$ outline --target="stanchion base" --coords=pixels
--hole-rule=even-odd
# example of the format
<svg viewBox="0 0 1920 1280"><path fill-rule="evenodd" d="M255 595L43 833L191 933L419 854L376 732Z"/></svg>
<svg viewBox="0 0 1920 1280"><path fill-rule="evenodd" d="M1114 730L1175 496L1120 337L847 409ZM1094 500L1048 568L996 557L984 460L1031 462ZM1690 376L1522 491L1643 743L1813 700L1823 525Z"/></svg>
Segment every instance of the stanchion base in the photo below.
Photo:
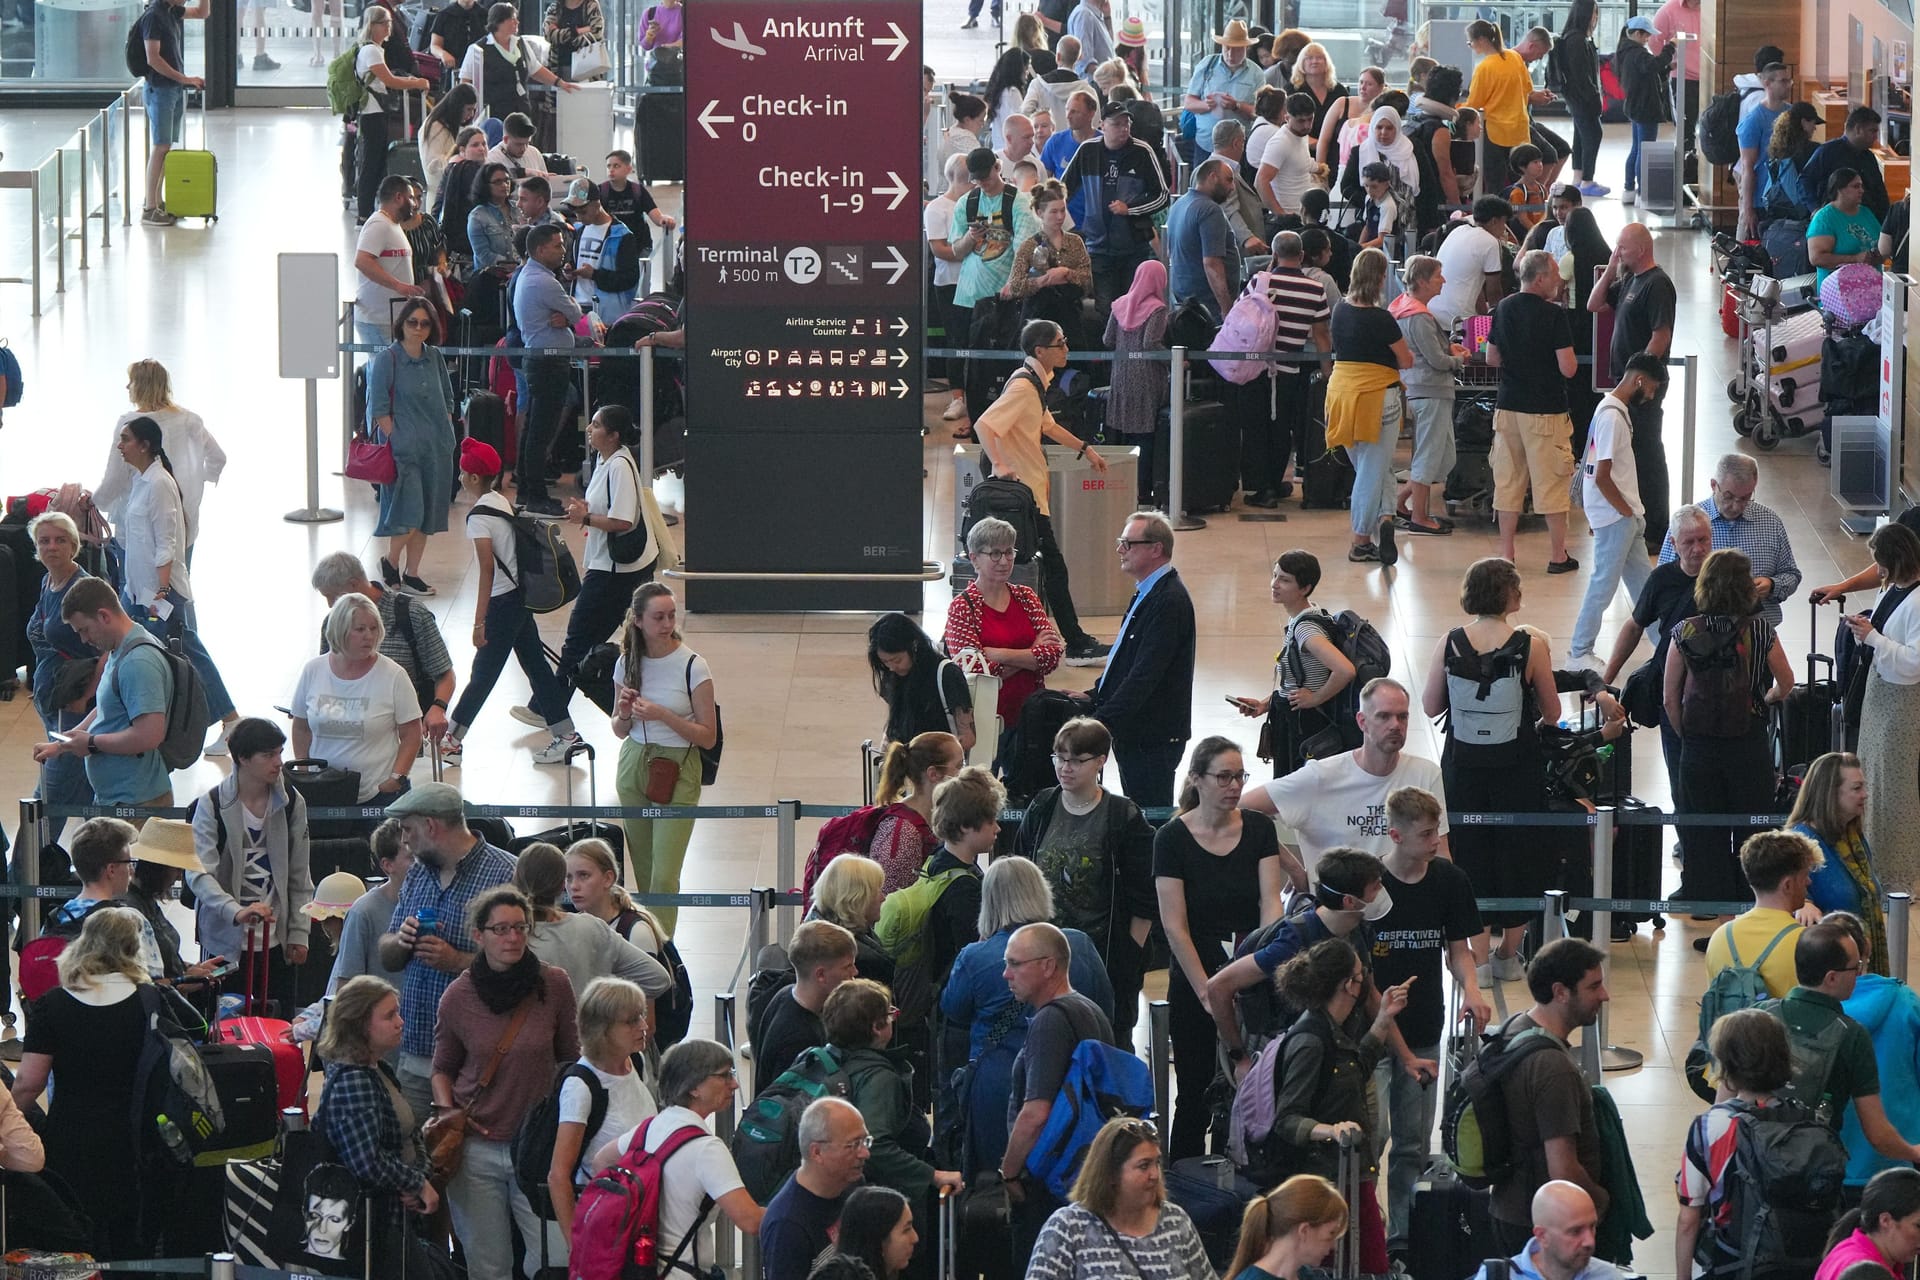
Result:
<svg viewBox="0 0 1920 1280"><path fill-rule="evenodd" d="M1636 1069L1642 1066L1644 1059L1643 1054L1637 1050L1615 1045L1604 1045L1601 1051L1601 1065L1603 1071L1619 1071Z"/></svg>
<svg viewBox="0 0 1920 1280"><path fill-rule="evenodd" d="M328 523L340 521L344 518L342 511L326 508L296 510L286 514L283 518L289 522L312 524Z"/></svg>
<svg viewBox="0 0 1920 1280"><path fill-rule="evenodd" d="M1174 529L1178 531L1190 531L1204 529L1207 525L1205 520L1183 512L1173 523Z"/></svg>
<svg viewBox="0 0 1920 1280"><path fill-rule="evenodd" d="M1880 512L1861 515L1848 515L1842 517L1840 523L1848 532L1861 536L1869 536L1875 531L1880 517Z"/></svg>

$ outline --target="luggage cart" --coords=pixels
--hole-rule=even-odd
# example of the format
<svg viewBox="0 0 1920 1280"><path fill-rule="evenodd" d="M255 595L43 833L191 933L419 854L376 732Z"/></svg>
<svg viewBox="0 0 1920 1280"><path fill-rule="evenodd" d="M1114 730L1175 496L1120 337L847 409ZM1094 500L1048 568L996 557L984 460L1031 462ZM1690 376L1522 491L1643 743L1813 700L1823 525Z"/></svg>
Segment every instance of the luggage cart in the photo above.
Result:
<svg viewBox="0 0 1920 1280"><path fill-rule="evenodd" d="M1450 514L1457 516L1469 514L1488 521L1494 520L1492 471L1490 461L1492 441L1491 403L1497 391L1499 371L1485 360L1486 341L1491 325L1491 316L1469 316L1455 322L1449 340L1466 348L1469 354L1461 369L1455 373L1454 425L1457 461L1445 487L1445 501Z"/></svg>
<svg viewBox="0 0 1920 1280"><path fill-rule="evenodd" d="M1788 282L1742 268L1728 237L1716 236L1713 250L1716 264L1735 300L1739 344L1738 371L1727 383L1727 395L1733 407L1732 427L1763 451L1775 449L1781 441L1819 433L1823 412L1819 391L1821 342L1824 332L1818 312L1809 305L1795 305L1805 292Z"/></svg>

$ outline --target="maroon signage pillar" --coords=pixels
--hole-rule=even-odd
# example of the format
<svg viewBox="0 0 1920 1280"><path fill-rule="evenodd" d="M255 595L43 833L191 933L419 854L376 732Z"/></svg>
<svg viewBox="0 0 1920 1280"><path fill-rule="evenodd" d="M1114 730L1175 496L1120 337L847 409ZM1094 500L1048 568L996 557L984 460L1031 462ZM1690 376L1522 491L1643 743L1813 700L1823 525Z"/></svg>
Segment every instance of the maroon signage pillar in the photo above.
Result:
<svg viewBox="0 0 1920 1280"><path fill-rule="evenodd" d="M693 572L820 574L811 579L691 580L689 606L708 612L919 609L923 534L921 415L920 0L702 0L689 8L685 40L688 131L686 200L687 566ZM833 574L903 574L899 582L834 580Z"/></svg>

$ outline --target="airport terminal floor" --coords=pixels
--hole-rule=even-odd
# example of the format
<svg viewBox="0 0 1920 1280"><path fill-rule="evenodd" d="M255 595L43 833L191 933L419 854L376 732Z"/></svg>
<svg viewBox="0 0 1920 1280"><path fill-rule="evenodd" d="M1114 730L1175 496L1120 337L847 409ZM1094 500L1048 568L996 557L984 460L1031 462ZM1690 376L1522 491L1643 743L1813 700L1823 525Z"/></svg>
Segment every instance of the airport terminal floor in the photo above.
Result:
<svg viewBox="0 0 1920 1280"><path fill-rule="evenodd" d="M222 216L215 227L126 228L31 321L24 289L0 285L0 326L28 372L28 398L0 429L0 485L9 493L100 477L130 360L153 356L170 369L177 401L201 414L232 460L205 502L194 567L201 631L243 714L274 714L312 650L324 607L307 578L320 556L345 548L376 565L375 508L368 487L323 476L322 502L346 507L345 522L307 527L281 518L303 502L302 386L275 377L275 255L284 251L336 251L349 275L354 230L338 199L337 120L321 111L248 109L214 114L209 135L219 158ZM1452 538L1405 539L1397 568L1348 564L1345 512L1305 512L1290 500L1277 518L1236 508L1179 537L1175 558L1200 618L1194 738L1221 732L1252 746L1257 730L1222 699L1266 690L1284 617L1268 598L1269 570L1280 551L1304 546L1327 566L1316 602L1368 616L1394 649L1394 674L1418 690L1439 637L1460 620L1459 575L1474 559L1498 553L1493 527L1466 519ZM703 803L858 802L861 739L878 736L884 717L864 660L869 615L694 615L683 620L688 643L709 661L726 715L726 763ZM1689 943L1708 925L1674 919L1611 948L1612 1040L1643 1052L1644 1067L1605 1080L1621 1107L1657 1234L1636 1248L1636 1271L1672 1274L1673 1178L1687 1121L1699 1111L1678 1070L1694 1034L1703 964ZM1718 289L1704 232L1657 230L1655 251L1680 290L1674 354L1700 356L1698 386L1675 380L1665 418L1675 498L1704 496L1714 458L1749 446L1732 432L1724 390L1734 351L1717 324ZM1809 437L1760 456L1759 500L1781 514L1806 577L1781 630L1798 669L1810 638L1806 587L1849 575L1868 561L1864 543L1842 531ZM520 672L510 669L468 738L464 763L449 778L486 803L554 803L587 792L586 770L532 765L528 751L546 740L506 714L528 696ZM683 876L685 889L740 889L774 880L775 835L771 822L699 822ZM429 541L423 569L462 681L472 654L466 627L478 575L458 527ZM1521 535L1522 619L1547 629L1563 657L1585 575L1546 576L1547 534L1532 530ZM703 1000L730 980L743 943L744 913L683 910L678 938ZM926 398L925 555L951 558L953 483L944 394ZM680 532L709 521L753 520L771 540L809 517L808 504L852 498L859 479L850 473L845 495L782 492L778 476L736 505L686 511ZM29 749L42 733L27 696L0 703L0 796L27 796L36 781ZM617 743L606 718L578 698L579 730L600 749L599 795L611 804ZM1650 803L1669 803L1656 735L1639 734L1634 793ZM172 779L181 804L225 775L226 760L204 760ZM1682 484L1682 395L1699 405L1692 483ZM322 452L338 449L339 384L321 392ZM951 590L943 581L924 588L922 622L937 635ZM1625 126L1609 126L1599 167L1617 178L1627 144ZM1592 205L1610 239L1633 212L1611 197ZM1434 728L1418 722L1408 749L1438 758ZM1629 613L1623 592L1606 615L1601 652ZM1062 668L1054 684L1084 688L1098 672ZM1120 618L1094 617L1088 627L1111 641ZM1589 534L1577 519L1570 551L1585 559ZM549 615L541 627L557 645L565 615ZM678 189L655 189L663 208L679 212ZM1834 614L1824 610L1817 628L1830 646ZM1507 1004L1525 1006L1524 987L1508 984ZM1528 836L1516 833L1512 856L1527 857ZM817 823L801 825L802 855ZM1678 874L1663 858L1670 891Z"/></svg>

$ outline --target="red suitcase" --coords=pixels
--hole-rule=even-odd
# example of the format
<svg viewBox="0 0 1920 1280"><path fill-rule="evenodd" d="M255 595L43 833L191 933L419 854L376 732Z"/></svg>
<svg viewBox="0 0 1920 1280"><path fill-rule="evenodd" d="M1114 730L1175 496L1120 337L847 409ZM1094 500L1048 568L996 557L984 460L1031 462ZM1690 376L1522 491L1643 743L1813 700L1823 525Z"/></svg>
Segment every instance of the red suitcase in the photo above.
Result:
<svg viewBox="0 0 1920 1280"><path fill-rule="evenodd" d="M266 1006L267 967L266 926L255 927L250 924L245 931L245 953L242 960L245 1013L239 1017L220 1019L210 1034L210 1042L263 1046L272 1052L280 1112L297 1107L304 1116L308 1112L307 1059L300 1046L293 1041L290 1022L258 1015Z"/></svg>

